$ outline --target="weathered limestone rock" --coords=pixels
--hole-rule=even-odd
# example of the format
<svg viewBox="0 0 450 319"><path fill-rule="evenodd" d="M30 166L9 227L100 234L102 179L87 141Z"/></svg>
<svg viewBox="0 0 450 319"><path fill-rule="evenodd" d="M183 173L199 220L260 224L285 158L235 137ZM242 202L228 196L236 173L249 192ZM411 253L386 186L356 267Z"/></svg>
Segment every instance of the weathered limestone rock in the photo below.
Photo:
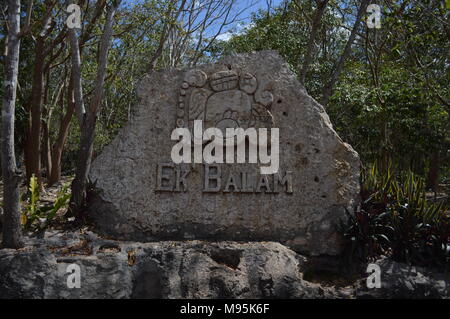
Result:
<svg viewBox="0 0 450 319"><path fill-rule="evenodd" d="M339 293L302 279L301 266L302 257L278 243L269 242L259 243L252 242L248 243L224 242L212 243L200 241L141 243L104 240L91 233L81 235L73 233L52 233L46 239L29 241L27 248L22 250L0 249L0 298L188 298L321 298L340 297ZM76 263L80 268L80 288L71 288L67 287L68 266Z"/></svg>
<svg viewBox="0 0 450 319"><path fill-rule="evenodd" d="M359 190L359 159L357 153L347 144L343 143L334 130L324 109L306 93L286 64L275 51L262 52L228 57L216 64L198 66L190 70L169 70L154 72L143 79L138 90L140 100L129 123L121 130L113 142L97 157L92 166L90 177L96 188L89 196L90 211L101 233L117 239L144 241L194 239L248 241L268 240L282 242L297 251L318 255L339 253L340 243L335 227L338 220L344 217L344 209L357 203ZM203 164L186 164L174 165L171 159L171 150L176 141L171 141L171 132L177 127L192 128L194 120L202 120L204 129L209 127L228 128L279 128L280 140L280 164L279 175L260 176L259 172L260 164L220 164L208 168Z"/></svg>
<svg viewBox="0 0 450 319"><path fill-rule="evenodd" d="M360 281L356 284L355 295L358 298L370 299L374 298L395 299L419 299L428 298L432 299L445 298L450 298L450 274L446 273L442 270L438 271L396 262L388 258L382 258L374 262L380 267L381 273L381 288L367 289L366 279Z"/></svg>
<svg viewBox="0 0 450 319"><path fill-rule="evenodd" d="M243 242L171 241L142 243L117 241L104 239L89 231L71 232L47 231L44 238L25 238L27 247L17 250L0 248L0 299L9 298L196 298L397 298L450 298L450 276L440 271L410 266L384 258L374 262L379 265L381 273L381 288L367 289L366 279L360 278L342 285L337 277L334 284L327 279L327 267L332 266L335 274L342 273L344 279L345 271L337 260L328 265L320 265L311 258L300 255L276 242ZM79 267L79 288L67 286L73 273L69 268L75 264ZM325 275L322 280L307 275L313 266L317 275ZM327 262L334 257L327 257Z"/></svg>

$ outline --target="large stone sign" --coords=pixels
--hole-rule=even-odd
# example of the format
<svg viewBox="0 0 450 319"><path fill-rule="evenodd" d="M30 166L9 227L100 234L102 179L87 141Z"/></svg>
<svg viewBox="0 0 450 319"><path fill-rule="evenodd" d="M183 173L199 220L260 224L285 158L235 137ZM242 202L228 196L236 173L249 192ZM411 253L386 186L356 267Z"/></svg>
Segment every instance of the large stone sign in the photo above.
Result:
<svg viewBox="0 0 450 319"><path fill-rule="evenodd" d="M203 65L187 70L166 70L150 74L142 80L138 90L140 100L130 121L96 159L91 168L90 179L96 187L89 193L90 211L100 232L113 238L146 241L173 239L240 240L251 241L279 241L298 251L313 254L335 254L339 252L340 242L336 226L340 219L345 217L345 209L357 204L359 189L359 159L357 153L336 134L323 107L309 96L285 63L275 51L265 51L257 53L228 57L215 64ZM261 174L261 162L229 163L174 163L171 153L176 141L171 139L174 128L184 128L195 134L194 124L201 121L204 129L216 127L222 130L229 128L279 129L279 168L277 174Z"/></svg>

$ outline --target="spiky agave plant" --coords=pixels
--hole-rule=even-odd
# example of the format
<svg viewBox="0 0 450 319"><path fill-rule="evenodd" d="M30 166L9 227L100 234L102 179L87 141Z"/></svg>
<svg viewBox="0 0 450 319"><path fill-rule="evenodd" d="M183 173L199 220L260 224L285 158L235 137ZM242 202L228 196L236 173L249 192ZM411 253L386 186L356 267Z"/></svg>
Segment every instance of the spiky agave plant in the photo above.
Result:
<svg viewBox="0 0 450 319"><path fill-rule="evenodd" d="M361 207L352 213L348 213L348 220L340 226L348 245L348 252L351 257L356 255L360 259L366 260L382 254L392 254L393 258L403 261L427 265L442 265L448 263L449 240L450 230L449 226L448 209L443 202L435 203L426 199L424 179L410 172L406 172L399 174L394 174L391 164L383 174L375 165L362 172L361 191L362 202Z"/></svg>

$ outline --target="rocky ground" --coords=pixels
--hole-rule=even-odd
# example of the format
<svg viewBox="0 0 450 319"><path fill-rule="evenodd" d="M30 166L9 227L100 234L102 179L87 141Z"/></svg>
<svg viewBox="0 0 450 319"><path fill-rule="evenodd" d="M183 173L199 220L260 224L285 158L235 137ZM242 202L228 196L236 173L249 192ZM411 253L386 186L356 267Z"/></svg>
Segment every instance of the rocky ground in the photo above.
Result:
<svg viewBox="0 0 450 319"><path fill-rule="evenodd" d="M350 276L340 263L328 258L309 258L298 254L279 243L269 242L244 242L165 241L147 243L114 241L102 238L87 230L73 232L63 231L48 231L39 238L26 238L27 246L21 250L0 249L0 298L450 298L450 275L394 262L386 258L375 261L381 270L381 288L368 289L364 275L356 274ZM68 289L67 284L67 267L71 264L77 264L81 270L81 288ZM339 272L347 274L338 279Z"/></svg>

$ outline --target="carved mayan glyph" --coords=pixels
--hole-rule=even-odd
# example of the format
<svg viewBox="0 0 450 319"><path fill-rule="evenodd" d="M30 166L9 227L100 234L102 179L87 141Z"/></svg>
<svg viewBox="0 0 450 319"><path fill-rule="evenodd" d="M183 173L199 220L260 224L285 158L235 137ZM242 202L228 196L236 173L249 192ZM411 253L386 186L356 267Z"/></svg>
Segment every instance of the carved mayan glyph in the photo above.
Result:
<svg viewBox="0 0 450 319"><path fill-rule="evenodd" d="M260 84L255 76L249 73L243 73L239 74L233 70L227 70L214 73L209 77L206 73L200 70L195 69L187 72L181 85L178 104L177 119L176 121L177 127L187 127L192 130L193 124L195 120L202 120L204 124L204 128L217 127L223 131L227 128L241 128L245 129L250 127L257 128L261 127L270 128L274 126L274 119L270 111L273 100L273 95Z"/></svg>

